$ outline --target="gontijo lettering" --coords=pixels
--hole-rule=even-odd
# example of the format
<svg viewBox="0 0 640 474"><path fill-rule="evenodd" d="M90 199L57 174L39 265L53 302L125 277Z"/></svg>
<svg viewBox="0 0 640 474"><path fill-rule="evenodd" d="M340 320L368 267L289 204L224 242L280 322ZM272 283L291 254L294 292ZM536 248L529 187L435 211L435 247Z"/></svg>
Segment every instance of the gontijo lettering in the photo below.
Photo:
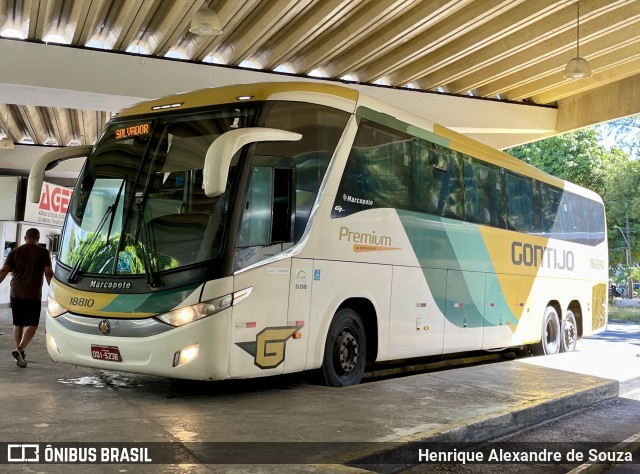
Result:
<svg viewBox="0 0 640 474"><path fill-rule="evenodd" d="M574 255L572 251L560 250L551 247L547 247L514 241L511 248L511 256L513 265L520 265L561 270L574 270Z"/></svg>
<svg viewBox="0 0 640 474"><path fill-rule="evenodd" d="M115 134L115 139L120 139L147 134L148 134L150 130L150 126L149 122L144 124L140 124L116 129Z"/></svg>

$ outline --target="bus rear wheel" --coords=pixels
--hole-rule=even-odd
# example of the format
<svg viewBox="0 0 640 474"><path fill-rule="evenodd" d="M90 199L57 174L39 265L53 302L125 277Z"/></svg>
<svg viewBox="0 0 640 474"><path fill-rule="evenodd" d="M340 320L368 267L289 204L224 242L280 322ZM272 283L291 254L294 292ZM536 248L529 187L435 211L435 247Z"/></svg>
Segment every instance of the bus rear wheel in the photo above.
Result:
<svg viewBox="0 0 640 474"><path fill-rule="evenodd" d="M542 328L541 341L534 346L534 352L539 355L551 355L556 354L560 351L561 345L561 327L559 318L556 309L549 305L545 310Z"/></svg>
<svg viewBox="0 0 640 474"><path fill-rule="evenodd" d="M324 353L322 371L324 382L327 386L338 387L353 385L360 383L364 374L366 362L366 341L364 327L358 314L353 309L345 308L336 313L328 331Z"/></svg>
<svg viewBox="0 0 640 474"><path fill-rule="evenodd" d="M561 348L562 352L571 352L575 350L577 343L578 338L577 331L577 326L575 317L572 311L568 310L566 314L563 322L562 323L562 337L561 342L562 344Z"/></svg>

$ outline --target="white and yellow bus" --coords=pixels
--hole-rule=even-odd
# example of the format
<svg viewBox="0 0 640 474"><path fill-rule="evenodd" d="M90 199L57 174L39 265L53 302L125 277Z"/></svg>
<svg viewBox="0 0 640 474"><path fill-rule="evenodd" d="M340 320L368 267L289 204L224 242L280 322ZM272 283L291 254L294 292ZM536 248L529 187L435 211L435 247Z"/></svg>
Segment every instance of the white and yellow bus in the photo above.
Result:
<svg viewBox="0 0 640 474"><path fill-rule="evenodd" d="M71 154L89 153L69 203L46 318L48 352L55 361L97 368L188 379L248 378L319 369L330 387L359 383L369 363L457 352L530 345L543 355L574 350L578 338L600 332L606 325L608 259L604 207L598 194L548 175L512 157L346 87L313 83L267 83L230 86L174 95L128 107L111 120L93 148L71 150ZM62 159L65 151L41 158L30 176L30 199L37 199L46 164Z"/></svg>

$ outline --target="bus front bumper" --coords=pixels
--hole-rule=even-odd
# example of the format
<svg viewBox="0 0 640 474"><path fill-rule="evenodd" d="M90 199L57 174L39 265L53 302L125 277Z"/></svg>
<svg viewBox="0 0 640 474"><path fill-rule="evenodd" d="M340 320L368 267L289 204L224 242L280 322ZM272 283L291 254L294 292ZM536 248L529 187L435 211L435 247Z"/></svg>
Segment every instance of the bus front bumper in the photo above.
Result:
<svg viewBox="0 0 640 474"><path fill-rule="evenodd" d="M183 379L204 380L221 380L229 378L229 342L231 311L226 310L211 316L180 327L170 328L162 332L141 337L129 337L121 335L110 335L107 326L118 325L119 319L88 318L70 314L69 319L52 318L47 310L46 321L46 339L48 353L54 361L87 367ZM74 323L68 323L75 318ZM100 331L109 333L104 335Z"/></svg>

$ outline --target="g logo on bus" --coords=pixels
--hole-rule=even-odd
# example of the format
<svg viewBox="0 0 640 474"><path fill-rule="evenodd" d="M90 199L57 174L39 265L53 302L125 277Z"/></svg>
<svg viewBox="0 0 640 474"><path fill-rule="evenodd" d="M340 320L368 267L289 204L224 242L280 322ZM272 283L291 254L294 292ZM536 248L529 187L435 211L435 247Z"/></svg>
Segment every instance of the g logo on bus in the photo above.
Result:
<svg viewBox="0 0 640 474"><path fill-rule="evenodd" d="M298 326L290 326L266 328L256 335L256 341L237 343L235 344L254 357L254 364L261 369L266 369L275 368L283 362L285 357L285 345L287 340L293 336L293 334L303 327L303 325Z"/></svg>
<svg viewBox="0 0 640 474"><path fill-rule="evenodd" d="M111 330L111 325L109 321L110 320L104 319L98 324L98 328L101 334L106 335L104 336L109 335L109 334Z"/></svg>

